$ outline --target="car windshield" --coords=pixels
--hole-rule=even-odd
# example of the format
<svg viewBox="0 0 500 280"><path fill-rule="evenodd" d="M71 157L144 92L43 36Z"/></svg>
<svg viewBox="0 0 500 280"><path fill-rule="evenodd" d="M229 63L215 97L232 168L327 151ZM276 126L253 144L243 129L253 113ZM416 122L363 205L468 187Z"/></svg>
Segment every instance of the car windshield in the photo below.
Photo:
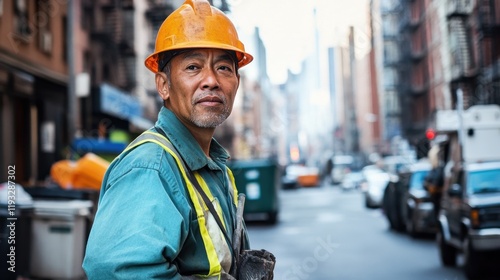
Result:
<svg viewBox="0 0 500 280"><path fill-rule="evenodd" d="M426 171L416 171L418 172L414 172L411 177L410 186L409 184L410 189L415 189L413 190L422 189L423 191L424 187L424 180L427 175L430 172Z"/></svg>
<svg viewBox="0 0 500 280"><path fill-rule="evenodd" d="M469 190L473 193L481 193L500 192L500 169L493 169L495 170L474 171L469 174L467 183L469 187Z"/></svg>

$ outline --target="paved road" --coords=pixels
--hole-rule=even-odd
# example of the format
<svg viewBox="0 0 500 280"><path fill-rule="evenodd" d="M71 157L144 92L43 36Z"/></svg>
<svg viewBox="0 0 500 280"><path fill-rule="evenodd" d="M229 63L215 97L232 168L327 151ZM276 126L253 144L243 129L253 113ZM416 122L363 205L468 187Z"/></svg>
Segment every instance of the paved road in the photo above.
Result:
<svg viewBox="0 0 500 280"><path fill-rule="evenodd" d="M337 187L324 186L317 188L280 191L280 199L282 207L279 224L272 226L249 222L248 226L252 247L256 249L265 248L274 253L277 258L275 273L275 280L303 280L308 279L321 280L338 279L342 280L387 279L422 280L420 279L459 280L466 279L460 266L455 268L445 268L441 266L436 245L433 237L414 239L406 235L390 231L384 216L379 209L370 210L364 207L361 192L342 192Z"/></svg>

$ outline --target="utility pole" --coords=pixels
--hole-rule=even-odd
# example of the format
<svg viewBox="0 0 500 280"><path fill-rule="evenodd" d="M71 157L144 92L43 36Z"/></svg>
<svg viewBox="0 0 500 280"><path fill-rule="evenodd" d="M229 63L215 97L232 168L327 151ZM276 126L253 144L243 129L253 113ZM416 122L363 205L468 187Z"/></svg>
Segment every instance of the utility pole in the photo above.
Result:
<svg viewBox="0 0 500 280"><path fill-rule="evenodd" d="M464 154L465 146L464 148L465 143L464 124L463 116L464 112L463 97L463 92L461 88L458 88L456 93L457 97L457 105L458 123L459 127L458 128L458 135L461 153L460 151L460 158L463 163L464 160Z"/></svg>

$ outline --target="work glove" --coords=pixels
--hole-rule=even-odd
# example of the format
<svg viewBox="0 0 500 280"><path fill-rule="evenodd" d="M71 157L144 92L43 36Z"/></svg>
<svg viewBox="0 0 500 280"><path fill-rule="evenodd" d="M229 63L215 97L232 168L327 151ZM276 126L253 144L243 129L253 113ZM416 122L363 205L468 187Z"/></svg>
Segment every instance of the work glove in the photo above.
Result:
<svg viewBox="0 0 500 280"><path fill-rule="evenodd" d="M274 269L276 260L273 254L263 249L259 250L244 250L239 259L238 268L238 280L272 280L274 276Z"/></svg>

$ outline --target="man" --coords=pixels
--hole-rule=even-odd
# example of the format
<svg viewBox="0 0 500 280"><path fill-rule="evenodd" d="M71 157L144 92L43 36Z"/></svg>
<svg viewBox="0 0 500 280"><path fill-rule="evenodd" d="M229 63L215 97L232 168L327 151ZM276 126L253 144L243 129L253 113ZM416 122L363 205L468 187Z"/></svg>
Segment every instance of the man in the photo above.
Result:
<svg viewBox="0 0 500 280"><path fill-rule="evenodd" d="M146 67L155 73L156 88L164 103L154 128L146 132L133 142L110 166L103 180L98 209L89 238L83 267L89 279L224 279L234 269L235 263L230 239L236 227L237 196L232 174L225 164L229 156L226 152L213 138L214 130L230 115L240 78L237 70L251 62L252 56L245 52L244 46L239 40L234 26L224 14L204 0L186 0L184 4L170 15L164 22L158 32L155 52L145 60ZM211 210L205 199L214 206Z"/></svg>

